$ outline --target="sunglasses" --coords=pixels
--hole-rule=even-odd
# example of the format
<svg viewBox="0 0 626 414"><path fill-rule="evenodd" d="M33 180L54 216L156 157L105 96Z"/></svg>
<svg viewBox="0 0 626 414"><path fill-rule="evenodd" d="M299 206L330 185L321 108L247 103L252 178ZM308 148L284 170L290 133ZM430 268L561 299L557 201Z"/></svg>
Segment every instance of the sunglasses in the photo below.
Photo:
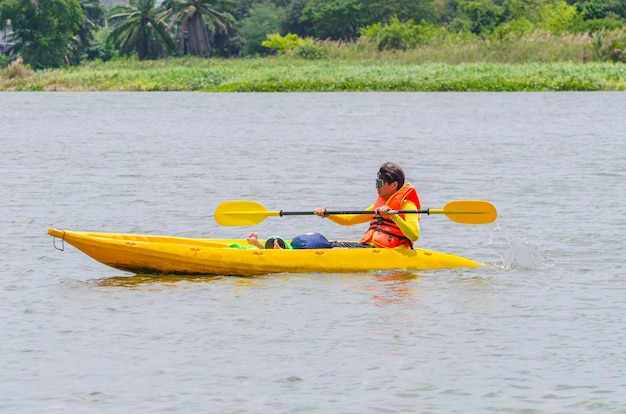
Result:
<svg viewBox="0 0 626 414"><path fill-rule="evenodd" d="M376 181L376 188L379 188L383 186L384 184L384 180L382 179L377 178L375 181Z"/></svg>

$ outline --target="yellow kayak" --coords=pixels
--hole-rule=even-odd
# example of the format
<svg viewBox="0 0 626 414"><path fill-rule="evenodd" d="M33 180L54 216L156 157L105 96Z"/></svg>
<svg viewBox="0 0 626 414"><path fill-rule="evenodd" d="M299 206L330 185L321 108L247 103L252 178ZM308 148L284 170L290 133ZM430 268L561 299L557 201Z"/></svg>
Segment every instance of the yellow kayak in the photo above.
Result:
<svg viewBox="0 0 626 414"><path fill-rule="evenodd" d="M259 275L277 273L332 273L363 272L379 270L424 270L483 266L478 262L450 254L421 249L342 248L289 250L275 249L243 249L229 247L233 244L248 245L247 241L236 239L202 239L151 235L81 232L50 228L47 233L54 237L54 246L62 250L66 242L103 264L120 270L138 274L217 275Z"/></svg>

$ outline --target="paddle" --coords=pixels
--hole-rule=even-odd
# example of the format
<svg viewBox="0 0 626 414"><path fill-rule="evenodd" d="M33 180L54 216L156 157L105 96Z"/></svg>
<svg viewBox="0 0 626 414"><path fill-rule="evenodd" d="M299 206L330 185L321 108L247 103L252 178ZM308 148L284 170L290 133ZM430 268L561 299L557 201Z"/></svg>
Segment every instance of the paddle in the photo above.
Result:
<svg viewBox="0 0 626 414"><path fill-rule="evenodd" d="M314 215L313 211L269 211L261 204L255 201L234 200L222 202L216 209L214 215L217 223L224 226L251 226L261 222L270 216ZM394 213L407 214L444 214L452 221L464 224L486 224L495 221L497 214L495 207L489 202L478 200L456 200L448 203L441 209L411 210L399 210ZM326 215L357 214L373 214L372 210L359 210L355 211L327 211Z"/></svg>

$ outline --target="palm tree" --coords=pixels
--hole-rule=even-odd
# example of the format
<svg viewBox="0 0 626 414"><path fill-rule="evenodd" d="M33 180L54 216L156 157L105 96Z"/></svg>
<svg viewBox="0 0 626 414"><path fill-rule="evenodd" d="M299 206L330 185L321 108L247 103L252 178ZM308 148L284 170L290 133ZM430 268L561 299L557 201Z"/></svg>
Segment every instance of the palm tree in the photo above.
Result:
<svg viewBox="0 0 626 414"><path fill-rule="evenodd" d="M82 56L89 47L94 38L94 33L103 26L104 22L105 22L106 10L99 0L79 0L79 3L83 12L83 19L75 35L73 45L75 52L74 60L76 64L84 57Z"/></svg>
<svg viewBox="0 0 626 414"><path fill-rule="evenodd" d="M106 10L100 1L101 0L79 0L79 2L83 11L83 22L81 26L81 31L87 32L96 30L101 27L104 23L106 14Z"/></svg>
<svg viewBox="0 0 626 414"><path fill-rule="evenodd" d="M170 25L178 24L179 42L179 51L184 54L188 54L205 57L209 57L211 50L211 44L207 23L212 25L217 31L226 32L229 26L234 26L234 19L231 14L226 11L227 7L233 5L232 0L167 0L163 3L164 13L164 18L170 20Z"/></svg>
<svg viewBox="0 0 626 414"><path fill-rule="evenodd" d="M158 59L166 56L166 52L175 51L175 45L168 31L166 22L160 17L159 10L154 7L154 0L130 0L129 6L123 5L115 6L110 12L109 23L112 29L107 40L120 50L121 55L128 55L136 51L139 59Z"/></svg>

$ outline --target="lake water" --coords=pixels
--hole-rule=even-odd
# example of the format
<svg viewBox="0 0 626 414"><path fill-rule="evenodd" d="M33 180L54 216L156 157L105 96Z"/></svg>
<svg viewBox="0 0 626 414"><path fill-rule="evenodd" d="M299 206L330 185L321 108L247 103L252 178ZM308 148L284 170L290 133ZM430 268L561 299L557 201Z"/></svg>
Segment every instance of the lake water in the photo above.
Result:
<svg viewBox="0 0 626 414"><path fill-rule="evenodd" d="M366 93L290 94L98 93L0 93L1 188L0 321L0 413L162 413L626 413L626 275L624 254L626 230L626 95L622 93ZM68 245L64 252L55 250L46 228L221 238L246 236L250 231L286 237L317 230L332 238L359 238L364 227L343 227L313 216L271 217L253 228L219 227L212 218L215 207L226 199L258 200L270 210L307 210L323 205L333 209L362 209L373 202L376 169L385 161L398 162L419 191L423 207L439 208L454 199L487 199L498 207L499 219L491 225L472 226L457 224L440 215L422 216L419 246L465 256L489 264L483 268L414 272L374 272L362 274L283 274L251 278L223 277L189 278L133 276L102 265Z"/></svg>

